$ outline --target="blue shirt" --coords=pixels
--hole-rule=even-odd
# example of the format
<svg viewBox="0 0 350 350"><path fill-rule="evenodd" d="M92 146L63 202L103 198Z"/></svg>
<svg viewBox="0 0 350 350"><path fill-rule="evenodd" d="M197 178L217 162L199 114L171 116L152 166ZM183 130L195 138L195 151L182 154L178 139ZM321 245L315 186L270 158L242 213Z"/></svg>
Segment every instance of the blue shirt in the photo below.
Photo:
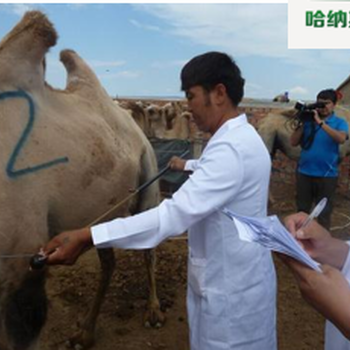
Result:
<svg viewBox="0 0 350 350"><path fill-rule="evenodd" d="M339 144L335 141L321 127L310 121L311 122L305 122L304 127L304 131L302 137L302 143L305 144L314 130L316 131L314 137L313 143L309 149L302 149L299 161L298 168L299 173L310 176L319 177L338 177L339 151ZM334 113L323 121L324 123L336 130L345 132L348 135L348 124L344 119L337 117Z"/></svg>

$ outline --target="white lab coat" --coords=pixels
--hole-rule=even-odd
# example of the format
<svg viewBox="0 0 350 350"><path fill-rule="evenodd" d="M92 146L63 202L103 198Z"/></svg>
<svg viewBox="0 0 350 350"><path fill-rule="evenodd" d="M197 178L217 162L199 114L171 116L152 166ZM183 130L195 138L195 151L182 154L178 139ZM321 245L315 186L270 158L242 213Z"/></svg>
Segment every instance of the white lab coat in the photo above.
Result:
<svg viewBox="0 0 350 350"><path fill-rule="evenodd" d="M158 207L128 218L118 219L92 228L93 241L97 248L113 246L128 249L142 249L154 247L168 237L180 234L188 229L189 244L187 305L190 331L190 342L191 350L276 350L276 284L275 271L270 252L257 244L244 242L239 239L235 225L218 210L222 207L226 207L241 215L262 217L266 215L267 201L271 164L269 155L263 142L253 127L249 124L245 115L241 115L226 122L211 138L198 161L188 162L188 166L194 170L193 174L174 195L172 199L164 200Z"/></svg>
<svg viewBox="0 0 350 350"><path fill-rule="evenodd" d="M325 336L325 350L350 350L350 341L342 335L342 334L330 321L326 321ZM350 284L350 253L348 255L342 270L343 275L344 275ZM350 307L349 305L344 305L344 307ZM348 243L350 246L350 241Z"/></svg>

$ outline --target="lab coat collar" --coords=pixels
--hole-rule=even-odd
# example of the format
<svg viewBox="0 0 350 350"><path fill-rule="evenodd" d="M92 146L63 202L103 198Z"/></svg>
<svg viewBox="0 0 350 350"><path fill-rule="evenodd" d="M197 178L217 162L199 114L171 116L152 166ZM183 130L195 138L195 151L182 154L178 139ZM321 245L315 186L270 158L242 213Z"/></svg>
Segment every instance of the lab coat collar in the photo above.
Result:
<svg viewBox="0 0 350 350"><path fill-rule="evenodd" d="M238 116L228 120L218 129L212 137L211 140L215 140L215 139L219 138L229 130L234 129L232 128L237 128L243 125L248 123L247 117L245 113L238 115Z"/></svg>

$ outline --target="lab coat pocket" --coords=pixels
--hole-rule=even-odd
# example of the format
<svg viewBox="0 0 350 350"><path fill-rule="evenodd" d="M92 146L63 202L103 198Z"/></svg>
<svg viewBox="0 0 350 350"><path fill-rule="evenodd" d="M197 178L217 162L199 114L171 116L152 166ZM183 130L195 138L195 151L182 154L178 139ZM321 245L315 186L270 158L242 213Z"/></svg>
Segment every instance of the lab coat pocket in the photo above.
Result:
<svg viewBox="0 0 350 350"><path fill-rule="evenodd" d="M204 349L230 350L230 342L229 317L227 311L228 300L226 295L224 293L208 291L206 296L202 302L202 320L201 324L203 333L205 335L207 347Z"/></svg>
<svg viewBox="0 0 350 350"><path fill-rule="evenodd" d="M188 283L194 293L202 297L205 293L206 288L205 283L205 279L206 263L207 263L206 259L202 258L196 258L191 257L189 258L188 271Z"/></svg>

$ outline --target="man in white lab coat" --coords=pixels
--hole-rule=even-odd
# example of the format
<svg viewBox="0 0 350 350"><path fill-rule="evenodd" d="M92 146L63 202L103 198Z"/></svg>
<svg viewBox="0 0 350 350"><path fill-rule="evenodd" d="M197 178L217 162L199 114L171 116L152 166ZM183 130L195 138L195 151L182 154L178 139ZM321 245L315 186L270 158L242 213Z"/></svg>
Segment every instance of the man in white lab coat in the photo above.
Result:
<svg viewBox="0 0 350 350"><path fill-rule="evenodd" d="M216 52L210 52L193 58L185 65L181 73L182 90L186 93L189 108L199 129L213 134L198 161L187 161L184 168L194 172L171 199L166 199L157 207L131 217L118 219L89 228L61 233L48 243L43 251L48 252L59 248L48 256L48 264L72 264L86 248L93 245L97 248L116 247L128 249L145 249L154 247L167 238L188 231L189 256L188 261L188 289L187 300L191 350L276 350L276 286L275 271L270 252L257 244L244 242L239 239L236 227L219 209L226 207L239 214L256 217L266 216L271 163L269 155L261 139L244 114L239 114L238 106L243 96L244 80L238 67L227 54Z"/></svg>

